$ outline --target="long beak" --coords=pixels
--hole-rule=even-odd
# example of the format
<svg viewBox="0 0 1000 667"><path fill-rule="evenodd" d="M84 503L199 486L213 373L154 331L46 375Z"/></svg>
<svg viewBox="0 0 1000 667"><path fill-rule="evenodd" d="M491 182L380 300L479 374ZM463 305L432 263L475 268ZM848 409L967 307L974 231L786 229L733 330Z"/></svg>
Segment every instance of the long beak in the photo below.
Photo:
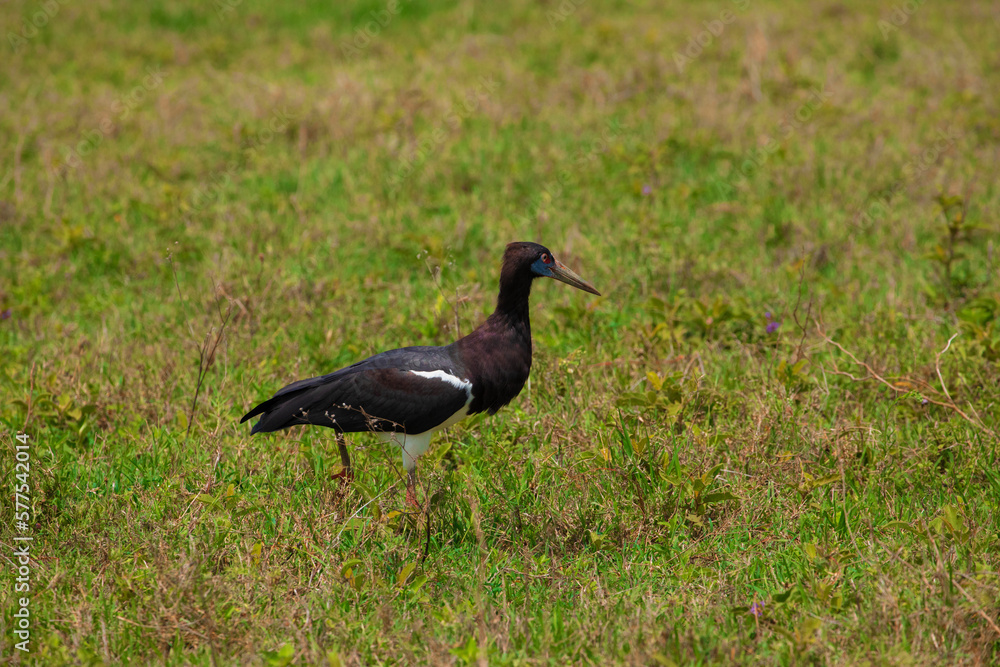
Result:
<svg viewBox="0 0 1000 667"><path fill-rule="evenodd" d="M552 277L560 281L587 292L600 296L600 294L594 286L557 260L554 260L554 266L547 267L553 273Z"/></svg>

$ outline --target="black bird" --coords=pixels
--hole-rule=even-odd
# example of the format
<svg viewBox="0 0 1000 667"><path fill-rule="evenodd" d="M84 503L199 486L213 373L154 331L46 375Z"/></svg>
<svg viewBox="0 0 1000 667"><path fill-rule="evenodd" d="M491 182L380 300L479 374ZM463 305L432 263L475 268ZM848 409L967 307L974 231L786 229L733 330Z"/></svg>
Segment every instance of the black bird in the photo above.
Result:
<svg viewBox="0 0 1000 667"><path fill-rule="evenodd" d="M468 335L447 346L416 346L386 351L327 375L293 382L246 414L240 423L261 415L250 433L272 432L304 423L334 428L346 477L352 477L350 459L342 434L354 432L379 432L385 440L394 439L401 448L404 466L408 472L407 500L416 507L416 459L428 449L432 434L472 414L487 411L492 415L518 395L528 378L532 356L528 302L533 279L547 276L599 296L597 289L554 258L547 248L527 241L508 244L503 259L496 309L481 326Z"/></svg>

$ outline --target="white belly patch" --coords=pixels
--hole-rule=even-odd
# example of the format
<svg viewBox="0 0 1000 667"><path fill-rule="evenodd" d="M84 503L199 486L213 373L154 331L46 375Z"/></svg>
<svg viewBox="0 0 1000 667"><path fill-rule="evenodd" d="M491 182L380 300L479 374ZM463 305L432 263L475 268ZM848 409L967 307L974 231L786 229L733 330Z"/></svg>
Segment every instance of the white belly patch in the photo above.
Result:
<svg viewBox="0 0 1000 667"><path fill-rule="evenodd" d="M441 424L423 433L413 434L386 432L378 433L384 442L393 441L401 448L404 467L408 472L415 469L417 459L429 449L432 434L436 431L453 425L468 415L470 405L472 401L472 381L442 370L428 371L422 371L410 370L414 374L425 378L439 380L466 392L467 399L463 407Z"/></svg>

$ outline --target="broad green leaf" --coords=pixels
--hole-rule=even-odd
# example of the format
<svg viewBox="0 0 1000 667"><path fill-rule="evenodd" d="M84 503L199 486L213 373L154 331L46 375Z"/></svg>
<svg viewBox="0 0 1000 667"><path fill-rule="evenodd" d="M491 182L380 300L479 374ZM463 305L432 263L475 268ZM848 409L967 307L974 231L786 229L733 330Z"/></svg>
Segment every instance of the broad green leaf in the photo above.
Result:
<svg viewBox="0 0 1000 667"><path fill-rule="evenodd" d="M709 504L730 501L738 501L742 499L729 492L717 492L715 493L708 494L702 497L702 503Z"/></svg>
<svg viewBox="0 0 1000 667"><path fill-rule="evenodd" d="M411 562L402 567L397 576L396 584L398 587L402 587L413 572L416 567L416 562Z"/></svg>

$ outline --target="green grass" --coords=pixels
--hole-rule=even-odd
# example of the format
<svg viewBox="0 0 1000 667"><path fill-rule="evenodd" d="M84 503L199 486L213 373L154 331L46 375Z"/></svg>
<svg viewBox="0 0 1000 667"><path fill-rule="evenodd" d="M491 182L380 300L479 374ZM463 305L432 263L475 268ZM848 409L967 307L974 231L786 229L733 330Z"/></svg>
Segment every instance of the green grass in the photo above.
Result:
<svg viewBox="0 0 1000 667"><path fill-rule="evenodd" d="M859 2L543 3L406 2L377 32L368 25L388 3L214 3L3 3L5 35L0 122L0 417L4 430L0 487L14 500L16 432L30 434L31 654L15 651L14 506L0 520L7 579L0 614L0 659L37 664L895 664L1000 664L1000 285L997 260L1000 35L991 2L923 3L893 31L893 6ZM470 419L439 436L419 467L431 525L406 513L398 452L368 436L351 439L358 481L346 491L330 478L339 461L330 431L309 428L251 438L239 416L282 386L396 346L446 343L477 325L493 308L500 255L510 240L538 240L602 291L600 299L545 280L533 294L534 366L530 387L496 416ZM726 9L734 19L679 71L675 57ZM23 31L23 21L47 10L43 27Z"/></svg>

